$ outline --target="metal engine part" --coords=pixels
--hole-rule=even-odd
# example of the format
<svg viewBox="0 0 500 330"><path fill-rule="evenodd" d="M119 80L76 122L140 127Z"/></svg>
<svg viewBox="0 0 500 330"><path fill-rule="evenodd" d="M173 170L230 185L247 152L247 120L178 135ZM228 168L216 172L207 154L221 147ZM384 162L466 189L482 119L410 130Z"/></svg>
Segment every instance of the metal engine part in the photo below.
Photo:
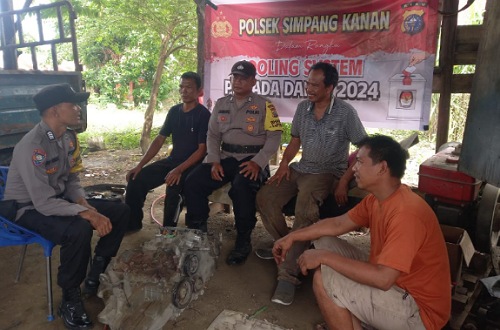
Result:
<svg viewBox="0 0 500 330"><path fill-rule="evenodd" d="M175 318L194 300L203 293L203 287L215 271L215 261L219 254L213 253L220 250L220 242L219 235L209 236L201 231L182 228L163 227L155 237L143 243L141 247L123 252L112 260L105 273L101 275L101 283L98 294L105 302L105 307L98 317L100 322L107 325L112 329L159 329L170 320Z"/></svg>

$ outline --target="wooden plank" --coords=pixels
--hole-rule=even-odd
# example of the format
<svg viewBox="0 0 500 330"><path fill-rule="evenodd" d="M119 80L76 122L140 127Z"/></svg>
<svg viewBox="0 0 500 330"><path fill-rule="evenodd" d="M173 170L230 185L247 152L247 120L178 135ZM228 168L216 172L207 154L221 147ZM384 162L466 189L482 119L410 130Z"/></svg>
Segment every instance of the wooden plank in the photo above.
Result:
<svg viewBox="0 0 500 330"><path fill-rule="evenodd" d="M455 59L454 64L457 65L475 65L477 60L477 51L463 51L465 52L458 53L455 55Z"/></svg>
<svg viewBox="0 0 500 330"><path fill-rule="evenodd" d="M457 26L456 37L456 46L459 47L466 45L468 45L477 50L479 46L481 36L484 31L483 25L468 25L466 26Z"/></svg>
<svg viewBox="0 0 500 330"><path fill-rule="evenodd" d="M500 93L498 92L500 84L500 63L497 58L500 51L500 29L496 26L496 22L500 21L500 1L487 1L486 14L484 25L484 32L482 37L473 85L466 122L461 155L458 170L498 187L500 186L500 166L498 160L500 156L500 143L491 143L500 140Z"/></svg>
<svg viewBox="0 0 500 330"><path fill-rule="evenodd" d="M474 74L456 74L451 77L451 93L470 93L472 89L472 85ZM433 83L432 92L435 93L439 93L442 89L443 80L442 75L438 73L434 73L433 79Z"/></svg>

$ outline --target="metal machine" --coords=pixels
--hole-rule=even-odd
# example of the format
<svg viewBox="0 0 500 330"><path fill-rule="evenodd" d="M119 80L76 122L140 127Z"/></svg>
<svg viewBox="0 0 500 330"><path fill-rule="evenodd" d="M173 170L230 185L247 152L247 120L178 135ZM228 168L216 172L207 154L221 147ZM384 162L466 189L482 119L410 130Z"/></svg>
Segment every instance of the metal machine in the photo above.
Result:
<svg viewBox="0 0 500 330"><path fill-rule="evenodd" d="M477 250L481 252L490 253L492 247L497 245L500 227L500 209L499 205L500 189L494 186L476 179L458 170L458 162L460 157L461 143L451 142L442 146L437 153L425 161L420 166L418 188L420 192L425 193L425 199L434 210L440 223L466 229L470 234Z"/></svg>

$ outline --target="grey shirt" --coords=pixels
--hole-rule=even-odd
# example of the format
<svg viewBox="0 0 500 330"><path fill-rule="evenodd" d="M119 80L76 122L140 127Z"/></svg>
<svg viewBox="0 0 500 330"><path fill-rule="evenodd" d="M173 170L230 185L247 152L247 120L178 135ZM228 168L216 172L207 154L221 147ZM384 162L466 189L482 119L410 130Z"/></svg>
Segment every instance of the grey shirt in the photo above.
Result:
<svg viewBox="0 0 500 330"><path fill-rule="evenodd" d="M315 119L313 110L314 104L307 100L301 102L298 106L292 122L291 136L300 138L302 146L302 156L300 160L291 164L290 167L299 172L312 174L325 173L332 173L339 178L343 175L348 166L348 156L350 143L356 144L362 140L367 135L355 109L349 103L335 97L333 105L324 115L322 119L318 120Z"/></svg>
<svg viewBox="0 0 500 330"><path fill-rule="evenodd" d="M68 129L60 138L56 138L54 134L45 122L42 121L27 133L15 147L9 169L4 199L9 200L15 200L20 203L33 203L18 210L17 219L28 209L34 209L46 216L72 216L88 209L75 203L80 197L85 197L84 191L80 184L78 173L82 169L82 164L79 145L75 132Z"/></svg>
<svg viewBox="0 0 500 330"><path fill-rule="evenodd" d="M270 159L277 151L281 142L282 126L275 108L271 102L260 96L252 92L243 104L239 108L233 96L228 96L218 99L215 105L214 109L209 121L207 140L207 156L205 160L206 163L218 162L222 159L230 157L240 160L249 156L253 155L252 160L262 168L268 165ZM232 153L221 150L221 142L229 144L240 145L263 145L262 149L256 154Z"/></svg>

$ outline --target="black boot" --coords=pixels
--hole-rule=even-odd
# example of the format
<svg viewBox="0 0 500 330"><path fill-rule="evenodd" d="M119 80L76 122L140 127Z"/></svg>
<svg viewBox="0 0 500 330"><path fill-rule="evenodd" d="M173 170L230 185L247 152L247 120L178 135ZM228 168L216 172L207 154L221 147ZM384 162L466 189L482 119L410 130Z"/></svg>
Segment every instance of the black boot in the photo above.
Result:
<svg viewBox="0 0 500 330"><path fill-rule="evenodd" d="M99 278L100 274L104 272L106 268L110 261L110 257L94 256L91 268L84 282L83 295L87 298L91 297L96 295L98 290L99 284Z"/></svg>
<svg viewBox="0 0 500 330"><path fill-rule="evenodd" d="M186 224L189 229L196 229L200 230L205 233L209 232L208 231L207 220L203 221L190 221L188 217L186 220Z"/></svg>
<svg viewBox="0 0 500 330"><path fill-rule="evenodd" d="M235 245L235 248L231 251L226 260L227 265L238 265L244 263L252 250L251 239L251 231L243 234L238 233Z"/></svg>
<svg viewBox="0 0 500 330"><path fill-rule="evenodd" d="M77 288L65 289L63 291L63 298L60 306L58 312L59 316L62 318L66 328L71 329L89 329L93 327L93 323L88 316L84 308L81 296L80 287L75 287Z"/></svg>

